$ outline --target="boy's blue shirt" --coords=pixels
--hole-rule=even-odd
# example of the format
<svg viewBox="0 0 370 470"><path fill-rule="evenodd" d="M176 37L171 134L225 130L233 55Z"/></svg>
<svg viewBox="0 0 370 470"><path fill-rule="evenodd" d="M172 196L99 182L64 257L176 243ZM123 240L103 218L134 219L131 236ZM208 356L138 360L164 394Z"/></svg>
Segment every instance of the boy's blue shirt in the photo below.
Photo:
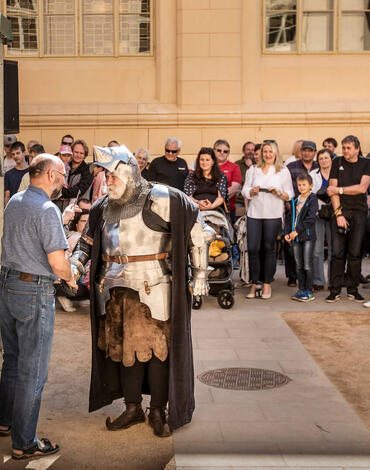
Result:
<svg viewBox="0 0 370 470"><path fill-rule="evenodd" d="M295 222L295 216L298 197L293 198L290 203L291 209L287 215L285 222L284 234L288 234L294 230L299 234L294 241L296 243L311 240L316 240L316 232L315 230L316 218L318 210L318 202L316 194L310 193L310 194L304 203L302 208L297 218L296 225Z"/></svg>

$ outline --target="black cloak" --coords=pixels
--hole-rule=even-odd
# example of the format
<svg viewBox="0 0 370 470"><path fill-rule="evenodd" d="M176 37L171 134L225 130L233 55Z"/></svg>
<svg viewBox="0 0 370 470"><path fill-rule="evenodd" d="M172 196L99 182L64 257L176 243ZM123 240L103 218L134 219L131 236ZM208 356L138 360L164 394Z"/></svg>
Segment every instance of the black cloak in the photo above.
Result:
<svg viewBox="0 0 370 470"><path fill-rule="evenodd" d="M166 224L172 235L172 254L171 260L172 272L171 331L169 357L169 384L168 423L171 431L176 429L190 422L195 407L194 396L194 376L191 331L191 295L188 288L188 243L191 230L196 221L198 213L198 207L181 191L168 187L170 196L170 224ZM116 399L123 397L119 370L120 364L105 357L105 352L97 348L99 322L95 311L94 292L94 279L102 261L100 252L101 234L104 222L102 215L108 200L106 195L96 201L91 208L89 216L87 235L94 239L92 248L90 273L91 277L91 301L90 305L92 340L92 362L89 407L90 412L112 403ZM145 395L151 393L146 382L142 391Z"/></svg>

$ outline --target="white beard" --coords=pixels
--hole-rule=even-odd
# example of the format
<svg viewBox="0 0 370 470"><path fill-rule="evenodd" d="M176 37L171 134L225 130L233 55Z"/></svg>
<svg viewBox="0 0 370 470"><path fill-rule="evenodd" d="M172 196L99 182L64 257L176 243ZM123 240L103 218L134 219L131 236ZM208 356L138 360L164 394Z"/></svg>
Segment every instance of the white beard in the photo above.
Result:
<svg viewBox="0 0 370 470"><path fill-rule="evenodd" d="M107 186L107 190L108 198L111 200L117 200L121 199L124 194L126 190L126 186L121 186L117 187L113 186Z"/></svg>

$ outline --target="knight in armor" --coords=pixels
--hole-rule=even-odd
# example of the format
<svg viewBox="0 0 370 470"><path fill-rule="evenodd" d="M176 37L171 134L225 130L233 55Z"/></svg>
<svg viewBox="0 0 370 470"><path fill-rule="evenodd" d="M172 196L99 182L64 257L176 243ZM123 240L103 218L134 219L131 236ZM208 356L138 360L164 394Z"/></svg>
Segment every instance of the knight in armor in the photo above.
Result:
<svg viewBox="0 0 370 470"><path fill-rule="evenodd" d="M165 437L181 426L190 422L194 409L194 378L190 319L191 309L191 284L194 295L206 295L208 291L208 246L215 236L213 230L202 222L197 206L182 191L160 184L150 183L141 177L136 159L125 146L108 148L94 147L96 165L104 168L106 174L107 194L96 201L91 208L86 230L72 254L71 261L77 277L84 273L84 265L91 259L90 275L91 297L92 359L89 411L96 410L123 396L126 406L122 414L114 420L107 418L106 425L109 430L124 429L146 420L141 403L143 394L150 394L149 423L155 435ZM189 270L189 254L191 274Z"/></svg>

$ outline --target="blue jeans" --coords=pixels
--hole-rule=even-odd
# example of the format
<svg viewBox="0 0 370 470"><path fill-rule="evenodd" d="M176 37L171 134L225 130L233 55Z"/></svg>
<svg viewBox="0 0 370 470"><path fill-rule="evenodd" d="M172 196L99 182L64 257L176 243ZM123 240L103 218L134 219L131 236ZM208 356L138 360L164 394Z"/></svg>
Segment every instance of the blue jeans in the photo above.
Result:
<svg viewBox="0 0 370 470"><path fill-rule="evenodd" d="M255 284L262 280L262 282L270 284L272 282L276 269L276 243L277 237L281 229L281 218L273 219L256 219L247 217L247 241L249 264L250 274L252 283ZM263 250L263 268L261 265L261 260L260 251Z"/></svg>
<svg viewBox="0 0 370 470"><path fill-rule="evenodd" d="M330 266L331 252L331 225L330 220L326 220L318 217L316 221L315 229L317 238L315 243L313 255L313 285L324 285L325 281L324 270L324 250L325 234L327 239L328 247L328 266ZM328 272L328 278L330 278L330 274Z"/></svg>
<svg viewBox="0 0 370 470"><path fill-rule="evenodd" d="M19 279L20 272L2 267L0 274L0 326L4 349L3 362L0 385L0 426L12 426L12 443L14 449L24 450L32 446L37 439L36 430L40 407L42 390L47 379L54 325L55 305L53 279L46 276L33 276L33 281L24 281Z"/></svg>
<svg viewBox="0 0 370 470"><path fill-rule="evenodd" d="M293 252L296 264L298 286L300 290L307 291L307 290L312 291L313 279L313 257L314 241L308 240L309 241L298 242L292 243Z"/></svg>

